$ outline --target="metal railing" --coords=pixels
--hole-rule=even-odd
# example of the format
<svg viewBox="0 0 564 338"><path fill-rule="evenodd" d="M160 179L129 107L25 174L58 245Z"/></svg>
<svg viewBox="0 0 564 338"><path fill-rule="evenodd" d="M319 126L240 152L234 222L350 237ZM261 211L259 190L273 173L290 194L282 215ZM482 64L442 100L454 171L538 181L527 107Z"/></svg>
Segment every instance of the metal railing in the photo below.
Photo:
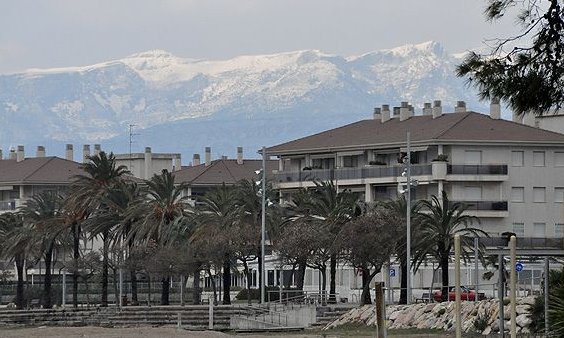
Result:
<svg viewBox="0 0 564 338"><path fill-rule="evenodd" d="M400 177L404 169L400 164L396 166L369 166L358 168L319 169L315 169L298 171L283 171L275 174L275 180L280 183L289 182L300 182L318 180L326 181L331 180L366 179L367 178L392 177ZM432 168L431 164L417 164L411 166L411 172L412 176L432 175Z"/></svg>
<svg viewBox="0 0 564 338"><path fill-rule="evenodd" d="M508 211L508 201L450 201L454 203L459 202L464 204L467 206L467 210L472 211Z"/></svg>
<svg viewBox="0 0 564 338"><path fill-rule="evenodd" d="M564 249L564 238L546 238L524 237L517 237L517 248L521 249L532 248L543 248L560 249ZM490 238L482 237L484 238L479 238L479 242L487 247L506 247L509 240L505 237L488 237Z"/></svg>
<svg viewBox="0 0 564 338"><path fill-rule="evenodd" d="M508 175L508 165L447 165L447 174L456 175Z"/></svg>
<svg viewBox="0 0 564 338"><path fill-rule="evenodd" d="M16 208L16 202L15 200L12 200L8 201L0 201L0 211L4 211L15 210Z"/></svg>

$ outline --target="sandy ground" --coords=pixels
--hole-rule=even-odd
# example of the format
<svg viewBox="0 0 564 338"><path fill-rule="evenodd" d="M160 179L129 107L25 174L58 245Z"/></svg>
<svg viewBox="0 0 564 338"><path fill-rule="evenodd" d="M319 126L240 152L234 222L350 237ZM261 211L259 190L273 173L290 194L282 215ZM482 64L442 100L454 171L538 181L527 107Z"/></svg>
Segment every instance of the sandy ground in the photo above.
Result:
<svg viewBox="0 0 564 338"><path fill-rule="evenodd" d="M144 338L152 337L165 338L222 338L235 337L256 338L263 337L266 335L254 334L250 335L244 334L234 336L225 333L209 331L196 331L178 330L175 328L167 328L161 327L155 328L149 327L127 328L77 327L39 327L35 328L13 328L15 329L0 328L0 338L53 338L57 337L70 338ZM299 334L293 335L275 335L267 334L267 338L286 338L290 337L309 338L322 337L318 335Z"/></svg>

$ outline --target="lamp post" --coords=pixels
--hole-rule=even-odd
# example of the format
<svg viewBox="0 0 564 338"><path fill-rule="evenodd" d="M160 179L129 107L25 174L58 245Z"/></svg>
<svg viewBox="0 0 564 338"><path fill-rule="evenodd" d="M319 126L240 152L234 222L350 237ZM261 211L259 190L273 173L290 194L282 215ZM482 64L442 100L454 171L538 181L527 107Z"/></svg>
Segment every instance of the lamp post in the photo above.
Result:
<svg viewBox="0 0 564 338"><path fill-rule="evenodd" d="M265 262L266 264L265 255L265 233L266 231L265 226L266 220L265 216L266 202L266 149L263 145L262 150L262 187L261 202L262 206L261 219L261 249L262 265L261 270L262 280L260 292L261 292L261 303L264 304L265 300L265 283L266 279L265 272Z"/></svg>
<svg viewBox="0 0 564 338"><path fill-rule="evenodd" d="M411 160L410 137L410 133L408 130L407 135L407 185L406 218L406 228L407 233L406 237L406 241L407 249L406 247L407 267L406 283L407 291L406 293L407 297L407 304L410 304L411 300L411 235Z"/></svg>

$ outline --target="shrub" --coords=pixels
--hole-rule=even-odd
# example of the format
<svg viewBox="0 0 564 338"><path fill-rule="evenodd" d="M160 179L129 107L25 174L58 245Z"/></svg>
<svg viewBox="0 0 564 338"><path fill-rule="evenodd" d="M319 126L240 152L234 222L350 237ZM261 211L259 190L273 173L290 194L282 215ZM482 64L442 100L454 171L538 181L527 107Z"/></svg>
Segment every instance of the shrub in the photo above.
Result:
<svg viewBox="0 0 564 338"><path fill-rule="evenodd" d="M448 155L444 154L440 154L432 161L436 161L447 162L448 160Z"/></svg>
<svg viewBox="0 0 564 338"><path fill-rule="evenodd" d="M481 315L476 316L475 321L474 319L473 325L476 331L480 333L484 331L488 326L489 319L491 314L489 310L485 310L483 314Z"/></svg>

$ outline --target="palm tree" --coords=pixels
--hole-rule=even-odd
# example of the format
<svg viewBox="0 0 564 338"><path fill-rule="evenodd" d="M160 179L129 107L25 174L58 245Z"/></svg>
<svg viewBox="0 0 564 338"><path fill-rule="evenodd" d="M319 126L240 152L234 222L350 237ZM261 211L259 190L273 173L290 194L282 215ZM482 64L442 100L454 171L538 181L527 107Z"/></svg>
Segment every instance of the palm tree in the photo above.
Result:
<svg viewBox="0 0 564 338"><path fill-rule="evenodd" d="M113 153L107 154L102 151L97 155L88 157L88 162L83 164L81 168L87 174L75 176L71 185L69 202L68 207L71 212L78 216L72 218L70 224L73 236L73 259L76 266L81 255L79 248L81 236L81 227L80 220L85 219L95 212L101 212L107 209L103 201L108 192L114 185L118 184L129 171L124 165L117 166ZM109 229L105 228L101 233L103 241L102 295L101 306L108 306L108 249L110 236ZM73 272L73 300L76 305L76 299L75 294L78 287L78 271Z"/></svg>
<svg viewBox="0 0 564 338"><path fill-rule="evenodd" d="M487 233L480 229L471 227L473 222L481 222L477 217L465 214L468 207L463 203L449 201L447 193L442 191L442 203L437 196L433 195L431 201L424 200L420 202L421 206L419 213L421 223L414 246L416 250L414 257L415 268L419 267L428 257L436 259L439 263L440 268L442 272L442 299L447 301L449 285L449 259L454 243L454 236L458 234L461 238L461 246L463 258L467 259L473 251L473 241L475 237L483 236L488 237Z"/></svg>
<svg viewBox="0 0 564 338"><path fill-rule="evenodd" d="M198 199L198 214L199 224L198 229L194 235L193 240L204 237L208 240L221 243L221 248L223 259L223 304L230 304L231 269L232 251L231 245L232 231L239 214L239 209L236 204L235 195L235 188L223 185L209 191L202 197Z"/></svg>
<svg viewBox="0 0 564 338"><path fill-rule="evenodd" d="M130 232L127 240L134 238L139 242L143 242L147 243L152 242L159 248L174 244L176 239L179 234L179 229L184 229L184 222L189 206L187 202L188 196L183 195L187 187L184 183L176 185L174 175L165 169L160 175L155 175L148 181L146 181L149 198L145 203L139 204L130 212L137 215L138 220ZM161 305L169 305L170 276L163 276L162 281Z"/></svg>
<svg viewBox="0 0 564 338"><path fill-rule="evenodd" d="M407 269L407 253L406 249L407 245L406 237L407 233L406 217L407 209L407 201L405 195L398 195L396 199L392 199L380 202L378 204L391 211L400 219L402 223L399 232L401 238L396 245L395 256L399 259L401 272L400 275L400 295L399 304L407 304L407 281L406 277L408 272ZM417 219L418 211L420 207L420 203L411 203L411 219L415 221L411 225L411 238L418 233L417 228L418 224Z"/></svg>
<svg viewBox="0 0 564 338"><path fill-rule="evenodd" d="M314 181L316 186L313 190L311 210L314 215L323 222L325 229L335 240L342 225L351 220L354 216L358 198L348 190L338 192L337 188L332 181ZM330 254L330 281L329 302L333 303L336 302L335 294L336 292L336 276L337 256L339 248L333 247L329 248Z"/></svg>
<svg viewBox="0 0 564 338"><path fill-rule="evenodd" d="M35 247L39 248L39 252L43 255L45 266L44 286L42 304L44 308L52 308L51 299L51 268L54 249L61 234L64 230L62 213L63 199L58 193L51 191L47 191L32 197L25 205L21 210L24 220L33 230L33 242Z"/></svg>
<svg viewBox="0 0 564 338"><path fill-rule="evenodd" d="M25 227L23 218L21 213L9 212L0 215L0 242L8 244L2 246L0 252L0 257L6 258L14 261L16 266L17 278L16 299L15 303L18 310L24 307L24 276L25 262L28 257L32 247L33 234L29 227Z"/></svg>

